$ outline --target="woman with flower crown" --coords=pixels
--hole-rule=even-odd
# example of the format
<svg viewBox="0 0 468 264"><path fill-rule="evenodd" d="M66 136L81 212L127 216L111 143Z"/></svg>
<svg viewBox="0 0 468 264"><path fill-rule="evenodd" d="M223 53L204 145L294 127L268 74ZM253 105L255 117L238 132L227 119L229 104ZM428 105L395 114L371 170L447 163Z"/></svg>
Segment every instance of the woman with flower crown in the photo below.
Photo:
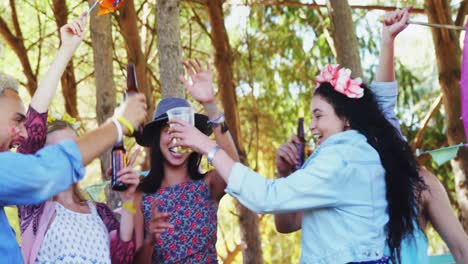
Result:
<svg viewBox="0 0 468 264"><path fill-rule="evenodd" d="M123 206L120 223L113 214L112 210L105 204L86 201L81 194L76 183L68 189L58 194L48 201L35 205L28 205L18 206L22 242L21 249L25 263L132 263L135 250L135 246L133 238L133 220L134 208L130 206ZM18 137L14 143L19 145L18 151L24 153L34 153L45 145L56 144L63 140L77 138L76 131L78 124L75 119L68 115L48 114L48 107L55 93L60 77L73 54L81 42L85 32L86 18L82 18L65 25L61 29L62 43L55 60L44 79L40 84L32 99L26 118L25 127L29 137L25 140ZM124 204L132 205L136 187L139 183L138 174L130 168L131 162L128 167L119 172L120 180L130 185L127 191L119 193Z"/></svg>
<svg viewBox="0 0 468 264"><path fill-rule="evenodd" d="M188 147L207 156L208 160L227 183L227 192L238 200L245 206L258 213L283 214L301 211L302 247L301 263L388 263L390 259L398 259L401 241L416 228L414 223L417 218L416 206L416 197L425 186L418 174L418 166L409 146L401 137L396 128L388 121L380 110L372 91L358 78L351 78L351 71L336 65L327 65L318 77L311 104L312 121L309 128L318 141L318 147L299 170L293 171L297 158L295 150L290 152L279 152L277 156L277 166L279 179L267 179L243 165L233 160L209 138L183 121L175 120L168 122L179 125L170 127L169 132L174 137L181 138L177 145ZM388 256L383 255L387 240L392 253Z"/></svg>

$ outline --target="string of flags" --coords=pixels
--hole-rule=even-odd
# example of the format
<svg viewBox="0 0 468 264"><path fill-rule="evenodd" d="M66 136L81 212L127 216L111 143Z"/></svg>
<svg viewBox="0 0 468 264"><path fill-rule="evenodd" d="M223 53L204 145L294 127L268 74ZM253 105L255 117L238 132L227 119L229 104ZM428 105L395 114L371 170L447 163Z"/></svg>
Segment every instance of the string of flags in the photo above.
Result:
<svg viewBox="0 0 468 264"><path fill-rule="evenodd" d="M451 146L443 147L438 149L426 151L420 151L418 148L416 151L416 156L421 156L427 154L431 155L432 159L436 162L436 164L440 166L441 165L456 157L460 148L463 147L468 147L468 144L460 143L461 144Z"/></svg>

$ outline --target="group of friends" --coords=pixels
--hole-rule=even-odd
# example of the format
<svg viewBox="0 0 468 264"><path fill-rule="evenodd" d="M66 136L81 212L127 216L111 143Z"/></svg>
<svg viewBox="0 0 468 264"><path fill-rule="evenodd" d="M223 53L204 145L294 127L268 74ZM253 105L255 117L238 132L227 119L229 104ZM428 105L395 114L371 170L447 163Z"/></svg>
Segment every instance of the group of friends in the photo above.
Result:
<svg viewBox="0 0 468 264"><path fill-rule="evenodd" d="M165 98L158 103L152 121L144 125L142 134L136 138L138 144L150 149L151 170L142 180L132 166L134 158L118 174L119 180L129 185L128 189L119 193L122 203L119 220L106 204L88 201L82 196L77 184L84 177L84 167L144 122L147 112L146 97L141 94L128 97L109 120L84 136L78 137L74 126L65 120L47 121L48 109L65 68L83 39L86 28L86 16L61 27L61 45L56 57L32 98L26 112L18 94L18 83L5 73L0 75L0 231L0 256L3 263L217 263L217 210L221 198L228 193L253 212L274 215L277 232L288 233L302 230L300 263L428 263L428 241L424 233L426 226L431 223L447 244L457 263L468 263L468 238L452 210L445 190L435 175L420 166L400 130L399 122L394 113L398 91L394 70L394 39L407 27L409 8L387 13L383 22L380 59L375 81L368 86L358 78L352 78L350 70L334 65L327 65L317 78L317 86L312 88L310 129L318 146L300 169L296 170L298 137L293 136L276 151L277 179L268 179L240 163L238 153L222 113L217 107L209 64L204 65L197 59L182 62L191 80L179 77L191 97L202 105L206 114L195 113L194 126L178 119L168 120L167 111L177 107L191 107L187 100L179 98ZM3 206L18 205L22 246L16 244L15 235L6 218ZM203 155L213 169L202 173L199 167ZM191 148L190 153L178 153L177 147ZM7 150L19 145L16 153Z"/></svg>

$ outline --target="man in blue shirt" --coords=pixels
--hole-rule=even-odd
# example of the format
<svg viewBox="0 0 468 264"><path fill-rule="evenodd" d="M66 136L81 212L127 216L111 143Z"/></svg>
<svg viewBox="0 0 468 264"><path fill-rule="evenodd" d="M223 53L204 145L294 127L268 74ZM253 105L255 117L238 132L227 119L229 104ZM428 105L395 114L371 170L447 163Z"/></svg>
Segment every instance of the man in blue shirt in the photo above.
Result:
<svg viewBox="0 0 468 264"><path fill-rule="evenodd" d="M84 175L84 166L109 148L121 138L122 134L129 135L130 131L129 124L122 124L114 118L105 123L101 127L74 141L69 140L54 146L47 147L41 150L34 155L25 155L9 152L10 147L20 138L27 138L27 134L24 126L25 110L21 100L16 91L9 89L2 89L0 93L0 230L1 237L0 242L0 257L2 263L23 263L21 253L15 239L15 235L7 220L4 210L4 206L13 205L32 204L42 202L56 194L65 190L72 184L82 179ZM128 98L124 104L117 110L115 115L127 120L135 128L144 121L146 116L146 100L144 95L139 94ZM70 178L64 175L73 175Z"/></svg>

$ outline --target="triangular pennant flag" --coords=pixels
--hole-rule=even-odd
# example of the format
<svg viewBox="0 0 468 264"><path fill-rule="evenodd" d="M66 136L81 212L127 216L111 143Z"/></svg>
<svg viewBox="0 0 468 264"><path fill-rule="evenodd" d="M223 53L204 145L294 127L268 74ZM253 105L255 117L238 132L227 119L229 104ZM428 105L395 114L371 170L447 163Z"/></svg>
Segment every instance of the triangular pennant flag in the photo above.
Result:
<svg viewBox="0 0 468 264"><path fill-rule="evenodd" d="M96 202L101 202L105 201L105 191L104 193L105 188L110 182L111 181L106 181L101 183L88 186L84 188L85 192L89 195L90 199Z"/></svg>
<svg viewBox="0 0 468 264"><path fill-rule="evenodd" d="M439 149L422 152L421 155L424 154L430 154L432 158L439 166L452 159L456 157L458 152L459 148L466 145L462 143L457 145L440 148Z"/></svg>
<svg viewBox="0 0 468 264"><path fill-rule="evenodd" d="M88 16L94 8L98 5L100 7L98 12L98 16L102 16L107 14L113 12L121 6L124 1L125 0L96 0L92 6L90 7L86 13L86 16Z"/></svg>

